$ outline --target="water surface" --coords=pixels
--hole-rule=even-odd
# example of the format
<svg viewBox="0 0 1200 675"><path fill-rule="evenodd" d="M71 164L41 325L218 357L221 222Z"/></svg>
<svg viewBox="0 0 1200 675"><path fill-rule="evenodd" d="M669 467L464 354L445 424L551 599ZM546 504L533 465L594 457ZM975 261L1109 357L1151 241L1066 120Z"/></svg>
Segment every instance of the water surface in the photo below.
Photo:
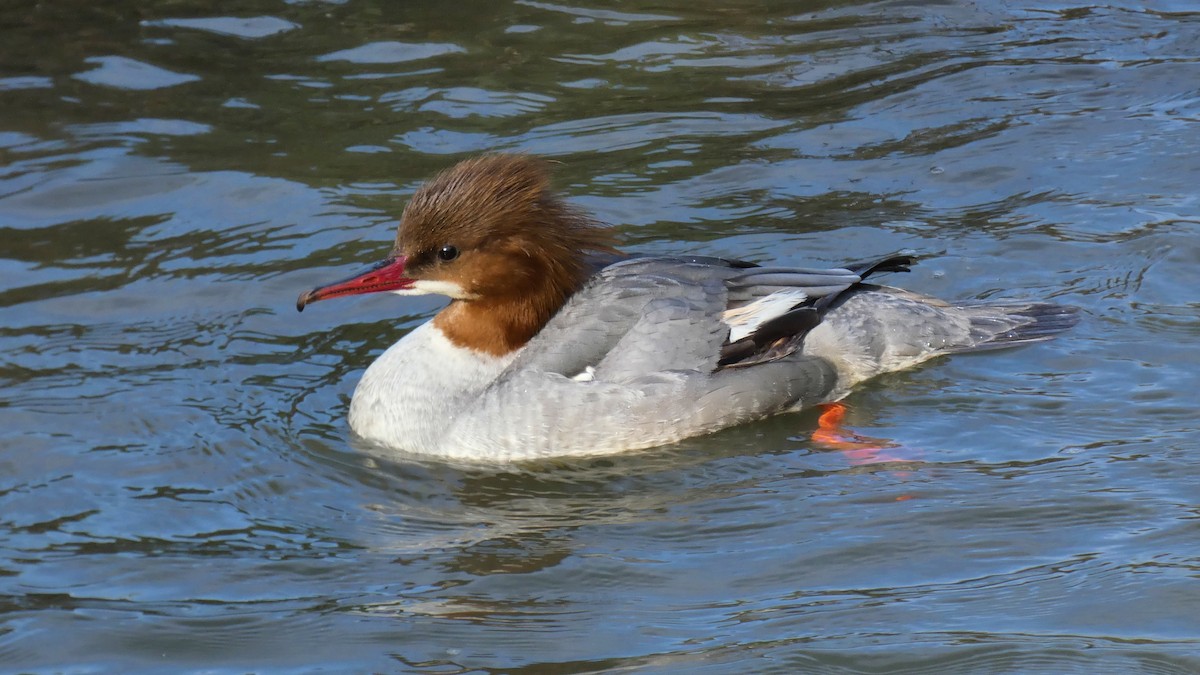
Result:
<svg viewBox="0 0 1200 675"><path fill-rule="evenodd" d="M0 10L0 670L13 672L709 672L713 673L1200 672L1200 425L1197 421L1200 321L1200 14L1192 2L658 2L371 2L130 3L6 3ZM833 264L910 248L929 257L897 283L951 299L1045 298L1082 307L1084 322L1064 339L1030 348L949 359L875 381L850 398L849 426L887 447L876 453L842 452L814 443L815 413L785 416L664 448L609 458L487 468L372 457L350 437L343 418L356 379L376 354L439 307L436 299L361 298L294 313L295 295L386 253L399 210L420 180L473 152L528 151L556 159L561 190L619 231L629 250L726 255L779 264Z"/></svg>

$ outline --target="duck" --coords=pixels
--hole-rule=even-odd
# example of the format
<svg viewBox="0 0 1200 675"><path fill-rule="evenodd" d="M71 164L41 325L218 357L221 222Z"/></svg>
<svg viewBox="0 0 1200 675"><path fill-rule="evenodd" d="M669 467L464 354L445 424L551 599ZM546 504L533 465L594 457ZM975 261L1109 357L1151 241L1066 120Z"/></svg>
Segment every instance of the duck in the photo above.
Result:
<svg viewBox="0 0 1200 675"><path fill-rule="evenodd" d="M840 401L864 381L945 355L1012 347L1048 340L1078 323L1077 307L1030 301L951 302L867 280L881 274L907 272L917 259L913 254L890 254L833 268L776 266L722 257L691 255L626 255L617 248L612 232L552 189L550 162L529 154L490 154L463 160L419 186L403 209L391 254L354 276L302 292L295 307L301 311L316 301L372 293L446 296L450 302L429 320L402 336L367 367L353 393L348 412L349 429L382 453L487 462L516 462L545 458L608 455L660 446L776 415Z"/></svg>

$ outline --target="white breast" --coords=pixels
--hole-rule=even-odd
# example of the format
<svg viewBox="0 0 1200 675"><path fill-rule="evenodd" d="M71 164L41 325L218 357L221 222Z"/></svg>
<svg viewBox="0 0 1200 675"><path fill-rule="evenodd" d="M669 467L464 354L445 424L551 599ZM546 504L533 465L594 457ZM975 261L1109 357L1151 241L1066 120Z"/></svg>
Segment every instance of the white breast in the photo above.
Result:
<svg viewBox="0 0 1200 675"><path fill-rule="evenodd" d="M365 372L353 395L349 413L349 424L355 432L366 439L391 447L407 448L419 452L434 453L457 415L477 397L511 362L516 354L497 357L456 346L430 321L416 328L384 352Z"/></svg>

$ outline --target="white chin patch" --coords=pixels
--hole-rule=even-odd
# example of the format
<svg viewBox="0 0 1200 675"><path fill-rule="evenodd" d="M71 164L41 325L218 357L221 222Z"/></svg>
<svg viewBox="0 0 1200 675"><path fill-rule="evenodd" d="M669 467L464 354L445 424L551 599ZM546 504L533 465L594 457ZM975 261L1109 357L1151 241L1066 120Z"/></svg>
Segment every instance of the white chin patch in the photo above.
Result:
<svg viewBox="0 0 1200 675"><path fill-rule="evenodd" d="M415 280L409 288L390 291L396 295L405 296L436 294L444 295L454 299L470 299L475 297L458 284L453 282L438 280Z"/></svg>
<svg viewBox="0 0 1200 675"><path fill-rule="evenodd" d="M578 382L587 382L595 380L595 368L592 366L587 366L585 370L574 376L571 379Z"/></svg>

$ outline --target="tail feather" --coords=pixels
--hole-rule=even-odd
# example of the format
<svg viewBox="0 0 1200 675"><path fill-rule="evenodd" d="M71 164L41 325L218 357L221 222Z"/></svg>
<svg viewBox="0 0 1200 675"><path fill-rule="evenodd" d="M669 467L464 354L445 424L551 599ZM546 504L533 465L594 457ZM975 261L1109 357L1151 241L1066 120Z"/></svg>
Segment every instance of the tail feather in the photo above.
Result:
<svg viewBox="0 0 1200 675"><path fill-rule="evenodd" d="M1046 341L1078 324L1080 319L1078 307L1045 303L1005 304L1001 303L982 303L978 304L959 305L959 308L968 313L972 340L967 344L945 349L944 353L959 353L1002 349L1029 343Z"/></svg>
<svg viewBox="0 0 1200 675"><path fill-rule="evenodd" d="M876 375L909 368L940 355L1001 349L1048 340L1079 322L1078 308L1038 302L1001 302L950 304L934 298L896 288L859 284L854 292L846 294L831 306L823 321L805 337L801 354L827 359L836 366L838 383L829 400L845 395L856 384Z"/></svg>

